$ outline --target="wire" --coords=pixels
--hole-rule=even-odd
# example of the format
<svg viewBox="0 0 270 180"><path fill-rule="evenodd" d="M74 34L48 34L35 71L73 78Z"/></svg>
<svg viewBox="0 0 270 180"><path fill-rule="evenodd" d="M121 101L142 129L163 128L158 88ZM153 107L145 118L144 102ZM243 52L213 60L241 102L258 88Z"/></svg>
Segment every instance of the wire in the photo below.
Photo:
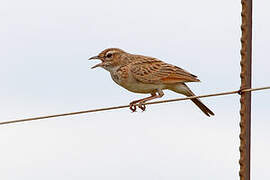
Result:
<svg viewBox="0 0 270 180"><path fill-rule="evenodd" d="M67 116L81 114L90 113L95 112L112 110L116 109L120 109L129 107L129 105L121 105L123 106L118 106L103 108L89 110L81 111L66 113L50 115L22 119L6 121L0 122L0 125L17 123L20 122L32 121L37 120L52 118L57 117ZM234 94L240 94L246 92L256 91L270 89L270 86L267 87L255 88L239 90L234 91L224 92L212 94L203 95L186 97L184 98L180 98L165 100L158 101L145 103L145 105L159 104L164 103L179 101L187 100L197 98L203 98L207 97L220 96Z"/></svg>

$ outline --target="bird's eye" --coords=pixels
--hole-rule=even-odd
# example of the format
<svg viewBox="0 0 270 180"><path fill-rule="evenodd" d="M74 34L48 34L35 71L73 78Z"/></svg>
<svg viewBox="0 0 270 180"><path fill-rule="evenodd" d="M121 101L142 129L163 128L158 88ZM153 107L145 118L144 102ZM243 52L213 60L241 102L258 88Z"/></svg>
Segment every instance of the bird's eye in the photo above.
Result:
<svg viewBox="0 0 270 180"><path fill-rule="evenodd" d="M106 58L111 58L112 56L111 52L110 54L109 52L106 56Z"/></svg>

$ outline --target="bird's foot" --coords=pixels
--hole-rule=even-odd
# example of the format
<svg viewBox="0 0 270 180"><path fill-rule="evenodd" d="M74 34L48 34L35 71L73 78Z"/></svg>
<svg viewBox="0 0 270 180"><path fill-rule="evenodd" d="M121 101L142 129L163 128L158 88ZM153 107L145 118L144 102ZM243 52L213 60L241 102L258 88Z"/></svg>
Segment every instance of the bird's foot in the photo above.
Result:
<svg viewBox="0 0 270 180"><path fill-rule="evenodd" d="M132 112L135 112L137 108L136 106L137 106L143 111L145 111L146 107L143 100L142 102L136 101L134 101L130 103L129 107Z"/></svg>
<svg viewBox="0 0 270 180"><path fill-rule="evenodd" d="M144 103L145 102L142 102L138 104L138 107L143 111L145 111L146 107Z"/></svg>
<svg viewBox="0 0 270 180"><path fill-rule="evenodd" d="M132 102L131 102L129 106L130 110L133 112L137 111L136 110L136 103Z"/></svg>

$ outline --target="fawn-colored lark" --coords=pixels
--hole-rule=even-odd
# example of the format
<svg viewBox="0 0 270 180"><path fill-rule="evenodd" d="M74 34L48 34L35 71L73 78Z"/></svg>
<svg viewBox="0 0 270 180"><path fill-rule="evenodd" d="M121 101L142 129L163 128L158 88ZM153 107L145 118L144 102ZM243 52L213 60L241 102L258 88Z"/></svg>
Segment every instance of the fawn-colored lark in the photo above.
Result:
<svg viewBox="0 0 270 180"><path fill-rule="evenodd" d="M102 62L92 67L92 68L101 67L110 72L112 79L119 85L132 92L139 93L148 93L152 96L137 100L130 103L130 109L134 112L136 109L136 105L144 111L145 107L144 103L147 101L152 100L156 98L160 98L164 95L163 90L167 89L188 96L194 96L194 94L188 87L185 83L188 82L197 82L201 81L195 75L191 74L183 69L173 65L164 62L156 58L139 55L131 54L117 48L109 48L104 50L97 56L89 58L89 60L98 59L102 61ZM191 99L207 116L213 115L215 114L198 99Z"/></svg>

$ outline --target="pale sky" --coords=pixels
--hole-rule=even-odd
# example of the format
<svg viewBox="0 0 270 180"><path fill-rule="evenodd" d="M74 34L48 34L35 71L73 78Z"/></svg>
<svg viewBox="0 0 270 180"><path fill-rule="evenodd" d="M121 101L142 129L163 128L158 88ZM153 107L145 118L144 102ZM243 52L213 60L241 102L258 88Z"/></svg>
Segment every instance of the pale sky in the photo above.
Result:
<svg viewBox="0 0 270 180"><path fill-rule="evenodd" d="M64 1L60 0L34 1L5 0L0 3L0 40L1 53L0 80L1 84L0 97L1 121L51 114L77 111L128 104L130 101L147 96L143 94L133 94L115 84L111 79L109 73L102 69L90 69L96 62L88 62L88 58L109 47L118 47L128 52L156 57L183 68L199 77L202 83L189 83L190 87L197 95L235 90L240 87L240 44L241 2L233 0L192 0L188 1L180 0L159 1L155 0L139 0L135 1L119 0ZM190 101L184 101L159 105L148 106L145 112L131 113L129 109L125 109L58 118L0 126L0 179L9 180L60 179L71 180L75 179L84 180L92 179L99 180L150 180L176 180L180 179L225 180L238 179L239 163L239 95L226 96L201 99L216 115L210 118L206 116ZM270 179L269 169L270 135L269 106L270 90L252 93L252 179ZM254 1L253 87L269 86L269 44L270 40L269 1ZM165 91L164 99L184 97L173 92Z"/></svg>

